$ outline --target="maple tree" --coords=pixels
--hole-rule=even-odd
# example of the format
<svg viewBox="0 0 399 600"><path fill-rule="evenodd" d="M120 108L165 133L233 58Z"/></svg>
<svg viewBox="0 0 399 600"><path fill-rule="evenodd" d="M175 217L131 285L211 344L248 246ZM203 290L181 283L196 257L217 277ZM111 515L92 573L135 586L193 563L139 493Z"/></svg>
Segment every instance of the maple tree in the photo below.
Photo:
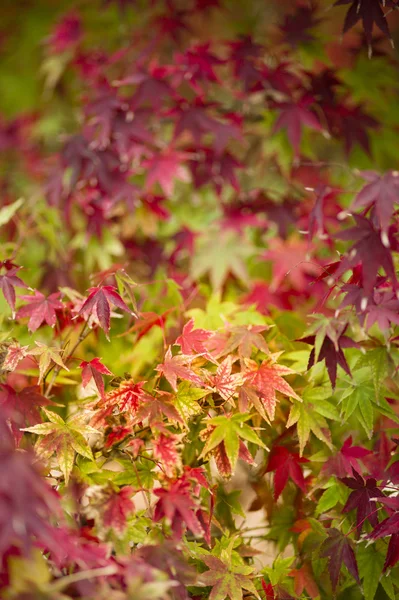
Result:
<svg viewBox="0 0 399 600"><path fill-rule="evenodd" d="M192 600L301 599L395 600L399 595L399 171L397 161L398 0L245 1L233 0L42 0L1 6L0 180L2 193L0 207L0 597L12 600Z"/></svg>

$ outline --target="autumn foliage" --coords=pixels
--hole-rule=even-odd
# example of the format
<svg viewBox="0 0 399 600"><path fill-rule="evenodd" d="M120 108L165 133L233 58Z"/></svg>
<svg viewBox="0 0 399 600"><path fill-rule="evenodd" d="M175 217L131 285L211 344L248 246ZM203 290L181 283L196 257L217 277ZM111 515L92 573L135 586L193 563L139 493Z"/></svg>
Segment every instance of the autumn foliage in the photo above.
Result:
<svg viewBox="0 0 399 600"><path fill-rule="evenodd" d="M0 72L5 91L0 100L0 241L0 598L19 600L178 600L304 599L393 600L399 596L399 269L398 62L395 50L397 0L340 0L336 3L212 0L103 0L59 2L43 1L2 6L0 52L6 58Z"/></svg>

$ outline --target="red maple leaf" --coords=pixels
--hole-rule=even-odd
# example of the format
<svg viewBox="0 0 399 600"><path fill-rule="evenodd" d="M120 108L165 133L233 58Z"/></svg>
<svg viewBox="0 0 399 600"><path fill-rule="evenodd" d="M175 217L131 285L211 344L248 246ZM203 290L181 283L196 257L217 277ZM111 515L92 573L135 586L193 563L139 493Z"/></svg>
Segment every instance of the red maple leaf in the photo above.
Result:
<svg viewBox="0 0 399 600"><path fill-rule="evenodd" d="M264 253L262 258L272 262L273 270L273 276L269 291L274 292L280 288L285 281L290 283L295 290L302 291L308 287L310 279L309 276L319 275L320 267L315 261L309 258L309 246L305 241L293 238L286 240L282 240L274 237L269 244L269 249Z"/></svg>
<svg viewBox="0 0 399 600"><path fill-rule="evenodd" d="M166 353L164 362L160 364L155 369L166 378L175 392L177 391L177 378L189 381L198 385L203 385L202 379L196 374L186 365L193 360L193 356L188 356L180 355L172 356L171 348L169 347Z"/></svg>
<svg viewBox="0 0 399 600"><path fill-rule="evenodd" d="M354 106L339 103L337 104L328 104L323 107L331 134L338 138L344 140L345 153L348 157L356 142L371 157L368 129L376 129L379 125L378 121L365 112L361 104Z"/></svg>
<svg viewBox="0 0 399 600"><path fill-rule="evenodd" d="M343 348L357 347L357 344L350 338L342 334L335 339L331 339L329 335L325 334L324 338L317 357L317 362L325 361L326 366L332 386L335 387L337 374L337 367L339 364L347 374L351 375L350 369L343 352ZM316 336L307 336L298 340L308 344L315 345ZM315 364L315 348L313 348L310 354L308 364L308 370Z"/></svg>
<svg viewBox="0 0 399 600"><path fill-rule="evenodd" d="M270 355L271 360L266 360L259 366L255 363L251 361L249 364L249 368L244 375L247 383L257 392L262 403L270 420L274 420L275 408L277 401L276 392L279 392L287 396L301 401L301 399L283 377L285 375L294 374L293 370L287 367L274 362L277 356L274 354Z"/></svg>
<svg viewBox="0 0 399 600"><path fill-rule="evenodd" d="M0 384L0 406L5 415L10 422L12 431L16 444L18 445L24 433L20 429L27 426L35 425L41 422L40 407L54 403L41 395L39 386L32 386L26 387L18 392L11 386L7 384Z"/></svg>
<svg viewBox="0 0 399 600"><path fill-rule="evenodd" d="M266 469L266 473L275 471L274 478L274 499L277 500L287 484L289 477L304 493L306 490L306 484L300 464L309 462L307 458L302 457L283 446L274 446L269 456L268 464Z"/></svg>
<svg viewBox="0 0 399 600"><path fill-rule="evenodd" d="M136 322L131 328L126 331L124 335L133 332L138 332L137 341L140 339L149 331L154 327L157 326L164 330L167 315L171 312L172 309L168 309L160 315L156 313L152 312L140 312Z"/></svg>
<svg viewBox="0 0 399 600"><path fill-rule="evenodd" d="M103 329L107 336L110 328L110 304L114 305L118 308L125 311L134 316L136 316L132 310L124 302L114 286L103 286L101 287L94 287L89 289L89 295L81 307L77 316L82 316L88 319L93 312L94 312L102 329Z"/></svg>
<svg viewBox="0 0 399 600"><path fill-rule="evenodd" d="M353 469L352 473L353 477L342 478L341 480L345 485L353 490L348 499L343 509L343 512L348 512L357 508L356 526L360 535L363 524L367 519L374 528L378 525L378 520L376 512L376 498L385 497L376 484L376 480L372 478L368 478L365 480Z"/></svg>
<svg viewBox="0 0 399 600"><path fill-rule="evenodd" d="M108 392L96 406L97 410L93 418L92 422L94 426L107 423L107 418L114 414L119 414L123 413L131 421L137 413L140 403L145 401L147 397L152 398L143 390L144 382L135 383L132 378L121 382L117 389Z"/></svg>
<svg viewBox="0 0 399 600"><path fill-rule="evenodd" d="M165 66L160 66L154 63L149 68L148 72L142 70L132 75L128 76L117 82L117 85L123 86L128 85L137 85L137 88L131 100L131 109L134 111L144 106L149 106L153 109L157 109L165 100L173 97L174 92L166 79L170 72L170 68Z"/></svg>
<svg viewBox="0 0 399 600"><path fill-rule="evenodd" d="M254 348L261 351L266 354L269 354L269 350L265 340L261 333L268 330L268 326L256 325L240 325L238 326L233 326L228 329L229 336L223 349L218 356L232 353L238 349L238 354L241 360L250 357Z"/></svg>
<svg viewBox="0 0 399 600"><path fill-rule="evenodd" d="M323 543L320 550L320 557L329 559L329 572L334 592L337 586L342 563L346 566L348 570L358 583L360 583L356 558L349 539L343 534L335 528L330 528L328 531L328 537Z"/></svg>
<svg viewBox="0 0 399 600"><path fill-rule="evenodd" d="M392 324L399 325L399 301L396 295L390 291L381 291L375 290L373 296L372 302L368 302L365 312L366 326L367 331L377 322L379 329L384 332L389 329ZM360 316L361 323L364 319L364 314Z"/></svg>
<svg viewBox="0 0 399 600"><path fill-rule="evenodd" d="M317 131L324 131L316 115L310 111L308 107L314 102L313 98L305 96L295 103L281 103L276 106L280 112L278 117L271 132L275 133L281 129L286 129L288 138L296 157L299 155L303 125Z"/></svg>
<svg viewBox="0 0 399 600"><path fill-rule="evenodd" d="M98 391L99 391L101 397L104 397L104 384L103 379L100 375L112 375L112 373L106 366L101 363L99 358L96 357L89 361L82 361L79 366L82 370L82 384L84 389L87 386L92 378L93 378Z"/></svg>
<svg viewBox="0 0 399 600"><path fill-rule="evenodd" d="M345 441L340 450L334 455L327 460L322 469L329 475L335 475L340 478L344 477L352 474L352 469L354 469L358 472L361 472L361 467L359 461L371 454L371 451L359 446L352 446L352 436L349 436Z"/></svg>
<svg viewBox="0 0 399 600"><path fill-rule="evenodd" d="M147 169L146 178L146 190L149 191L157 182L166 196L169 197L173 195L175 180L179 180L185 182L189 181L188 174L183 164L187 154L168 148L160 152L153 156L142 164Z"/></svg>
<svg viewBox="0 0 399 600"><path fill-rule="evenodd" d="M170 522L174 538L179 540L187 527L195 536L203 536L204 532L203 528L196 514L198 508L192 497L190 492L191 484L185 479L178 479L171 482L167 488L157 488L152 491L159 499L155 506L154 517L154 521L157 522L166 517Z"/></svg>
<svg viewBox="0 0 399 600"><path fill-rule="evenodd" d="M204 82L212 82L222 84L215 71L215 67L222 65L225 62L214 54L210 52L210 43L195 44L181 53L175 55L175 62L181 70L181 77L189 82L197 93L203 92L200 84Z"/></svg>
<svg viewBox="0 0 399 600"><path fill-rule="evenodd" d="M172 478L176 476L176 472L181 466L181 458L177 447L177 443L179 440L179 436L171 434L167 435L161 433L153 442L153 455L156 460L159 460L161 466L166 476Z"/></svg>
<svg viewBox="0 0 399 600"><path fill-rule="evenodd" d="M264 89L264 85L262 72L257 66L257 61L262 54L263 48L260 44L255 43L249 35L243 35L237 40L228 43L230 50L229 59L233 64L233 72L236 79L242 83L245 92L254 92Z"/></svg>
<svg viewBox="0 0 399 600"><path fill-rule="evenodd" d="M105 502L102 507L103 511L102 515L104 526L107 528L111 528L120 534L125 529L127 517L134 511L135 507L131 497L134 493L133 487L126 486L116 493L112 492Z"/></svg>
<svg viewBox="0 0 399 600"><path fill-rule="evenodd" d="M15 291L15 287L21 287L26 288L27 286L16 274L20 269L20 267L12 267L14 268L8 269L6 273L0 276L0 287L6 300L10 307L14 316L16 297Z"/></svg>
<svg viewBox="0 0 399 600"><path fill-rule="evenodd" d="M383 176L373 171L364 171L359 174L368 182L356 196L351 206L355 209L361 207L368 209L372 206L375 208L375 213L382 231L388 231L391 218L394 212L394 206L399 203L399 173L395 171L388 171Z"/></svg>
<svg viewBox="0 0 399 600"><path fill-rule="evenodd" d="M399 560L399 498L391 496L377 499L379 502L385 505L392 514L377 525L371 533L366 538L374 540L384 537L391 536L388 547L385 562L383 569L384 573L389 567L393 567Z"/></svg>
<svg viewBox="0 0 399 600"><path fill-rule="evenodd" d="M391 253L389 247L396 247L395 239L390 235L390 231L381 233L373 224L372 222L363 216L357 215L353 215L356 225L335 235L339 239L354 242L353 246L349 249L336 270L334 276L338 278L349 269L354 269L357 265L361 265L363 287L367 296L371 295L376 282L379 270L382 267L396 289L398 283ZM371 247L374 252L369 252Z"/></svg>
<svg viewBox="0 0 399 600"><path fill-rule="evenodd" d="M374 24L391 40L391 36L384 12L380 4L379 0L337 0L333 6L347 5L351 5L348 10L345 19L343 27L343 33L345 33L354 26L361 19L366 39L369 45L369 50L371 54L371 48L372 32Z"/></svg>
<svg viewBox="0 0 399 600"><path fill-rule="evenodd" d="M230 400L236 392L238 387L244 383L244 379L241 373L232 373L233 360L230 354L218 367L215 374L205 373L209 382L208 388L216 392L225 400Z"/></svg>
<svg viewBox="0 0 399 600"><path fill-rule="evenodd" d="M263 578L261 581L261 582L263 590L264 591L266 596L266 600L276 600L276 596L275 596L273 587L271 583L266 584L266 583Z"/></svg>
<svg viewBox="0 0 399 600"><path fill-rule="evenodd" d="M302 43L308 43L314 41L314 37L309 30L317 26L321 21L321 19L315 17L313 6L297 6L293 15L286 15L284 22L280 27L280 29L284 35L284 41L291 46L296 47Z"/></svg>
<svg viewBox="0 0 399 600"><path fill-rule="evenodd" d="M311 566L305 563L300 569L294 569L290 571L289 576L294 577L294 591L298 598L302 595L305 590L308 596L312 599L318 598L320 594L318 587L314 579Z"/></svg>
<svg viewBox="0 0 399 600"><path fill-rule="evenodd" d="M148 393L141 397L141 404L135 418L135 422L139 423L147 419L151 425L157 427L158 421L162 421L164 415L169 421L174 422L184 423L183 419L171 401L172 394L165 391L158 390L157 396L153 396Z"/></svg>
<svg viewBox="0 0 399 600"><path fill-rule="evenodd" d="M185 325L182 333L176 340L175 344L180 345L182 353L186 355L193 355L202 354L208 356L209 353L204 344L208 340L213 336L213 332L199 328L194 330L194 320L190 319Z"/></svg>
<svg viewBox="0 0 399 600"><path fill-rule="evenodd" d="M30 317L28 325L29 331L34 332L45 322L49 326L54 327L57 318L56 311L63 309L63 304L59 299L61 295L59 292L51 294L47 297L40 292L36 290L33 296L25 295L20 296L21 299L27 301L28 304L20 308L17 313L17 318Z"/></svg>

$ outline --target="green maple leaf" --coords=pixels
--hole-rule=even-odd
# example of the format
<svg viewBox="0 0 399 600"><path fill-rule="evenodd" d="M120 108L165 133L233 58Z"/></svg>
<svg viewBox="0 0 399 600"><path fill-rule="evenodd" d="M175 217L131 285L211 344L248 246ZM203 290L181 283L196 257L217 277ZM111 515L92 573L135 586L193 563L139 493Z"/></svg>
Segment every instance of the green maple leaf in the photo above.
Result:
<svg viewBox="0 0 399 600"><path fill-rule="evenodd" d="M49 421L24 429L24 430L44 437L36 444L35 448L37 455L44 460L48 459L55 453L61 470L67 484L74 464L75 455L79 454L94 461L91 449L86 440L85 434L98 433L98 431L84 423L80 416L74 416L65 421L56 413L43 409Z"/></svg>
<svg viewBox="0 0 399 600"><path fill-rule="evenodd" d="M354 372L350 381L342 379L340 387L337 390L339 399L342 406L342 414L345 422L353 415L355 416L365 431L368 437L371 438L374 422L374 413L373 402L375 399L375 390L373 382L370 376L370 368L361 368Z"/></svg>
<svg viewBox="0 0 399 600"><path fill-rule="evenodd" d="M248 576L253 572L254 568L244 565L232 565L230 561L225 562L213 555L209 555L201 558L210 569L201 575L202 582L206 585L212 586L212 590L209 596L209 600L223 600L228 597L231 600L242 600L243 596L243 590L247 590L260 600L260 597L255 588L254 584Z"/></svg>
<svg viewBox="0 0 399 600"><path fill-rule="evenodd" d="M355 364L354 368L358 369L366 367L370 370L374 387L375 393L378 397L380 394L382 385L388 373L388 368L390 357L386 347L382 346L368 351L363 355L359 359Z"/></svg>
<svg viewBox="0 0 399 600"><path fill-rule="evenodd" d="M244 423L253 416L249 414L238 414L231 415L226 416L222 415L206 420L206 424L215 427L207 440L203 450L199 458L203 458L220 444L223 443L228 458L231 466L231 470L234 470L238 457L239 452L240 438L265 448L267 448L252 428Z"/></svg>
<svg viewBox="0 0 399 600"><path fill-rule="evenodd" d="M236 276L239 280L245 284L248 280L248 275L245 264L246 259L253 254L253 248L247 241L230 230L218 232L217 237L217 243L215 243L215 235L213 232L208 236L201 236L200 241L200 245L192 259L191 272L193 279L197 280L205 274L209 274L210 280L214 291L220 291L225 281L230 273Z"/></svg>
<svg viewBox="0 0 399 600"><path fill-rule="evenodd" d="M310 387L304 389L302 396L302 402L294 401L287 423L287 428L295 424L297 425L297 432L299 440L300 450L300 455L302 456L304 448L309 439L311 432L319 439L328 445L332 449L330 430L326 419L339 420L340 416L335 406L325 399L331 397L332 391L330 386L319 386L314 388Z"/></svg>
<svg viewBox="0 0 399 600"><path fill-rule="evenodd" d="M182 418L186 425L189 419L202 411L201 407L197 401L212 392L199 388L192 387L188 382L182 382L178 387L177 393L173 400L173 404Z"/></svg>

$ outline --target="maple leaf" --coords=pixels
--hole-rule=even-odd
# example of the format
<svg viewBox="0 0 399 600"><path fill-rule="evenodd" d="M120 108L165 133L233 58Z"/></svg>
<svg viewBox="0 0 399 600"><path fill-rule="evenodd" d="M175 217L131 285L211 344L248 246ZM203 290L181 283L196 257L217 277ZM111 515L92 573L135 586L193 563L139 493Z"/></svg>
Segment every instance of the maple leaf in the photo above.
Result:
<svg viewBox="0 0 399 600"><path fill-rule="evenodd" d="M38 456L44 460L49 459L55 452L56 454L58 463L67 484L73 467L75 455L77 453L93 461L93 455L91 449L86 440L84 434L98 434L97 430L84 423L80 415L74 416L65 421L56 413L43 409L50 422L45 422L22 430L44 437L36 443L35 450Z"/></svg>
<svg viewBox="0 0 399 600"><path fill-rule="evenodd" d="M54 327L56 320L56 310L60 310L63 309L63 304L59 299L61 295L59 292L51 294L47 297L40 292L36 290L33 296L23 295L19 296L22 300L26 300L28 304L20 308L17 313L17 318L30 317L28 325L29 331L34 332L45 322L49 326Z"/></svg>
<svg viewBox="0 0 399 600"><path fill-rule="evenodd" d="M399 325L399 301L396 295L392 292L388 290L384 292L380 292L376 289L374 292L372 301L367 304L365 321L366 319L366 329L369 329L376 323L381 331L383 332L389 329L392 324ZM363 315L360 315L360 321L363 322Z"/></svg>
<svg viewBox="0 0 399 600"><path fill-rule="evenodd" d="M209 383L208 388L209 389L219 394L223 399L227 401L233 398L237 391L237 388L244 383L244 376L240 373L232 373L233 358L229 354L218 367L215 374L210 374L206 371L205 374Z"/></svg>
<svg viewBox="0 0 399 600"><path fill-rule="evenodd" d="M241 413L225 416L222 415L206 420L207 428L204 432L207 436L209 432L208 426L213 428L207 439L200 458L204 457L223 443L223 447L230 465L230 472L234 471L239 456L240 448L240 438L266 449L265 445L252 428L248 426L245 422L251 418L251 414L242 414Z"/></svg>
<svg viewBox="0 0 399 600"><path fill-rule="evenodd" d="M126 526L127 517L134 511L135 507L131 497L134 493L133 487L125 486L116 493L111 493L102 506L103 511L102 515L103 521L105 527L114 529L117 533L122 533Z"/></svg>
<svg viewBox="0 0 399 600"><path fill-rule="evenodd" d="M248 370L244 374L246 382L256 391L269 419L273 421L277 400L276 393L277 391L291 398L294 398L301 403L301 399L287 382L283 378L283 376L295 373L293 370L285 366L277 364L276 360L280 355L280 353L269 354L269 359L264 361L259 367L254 361L247 361Z"/></svg>
<svg viewBox="0 0 399 600"><path fill-rule="evenodd" d="M393 567L399 560L399 535L398 531L399 523L399 502L397 497L392 496L390 497L378 498L378 502L383 503L388 509L394 513L377 525L371 533L366 537L369 539L376 540L391 535L383 569L384 573L389 567Z"/></svg>
<svg viewBox="0 0 399 600"><path fill-rule="evenodd" d="M63 351L62 349L54 348L48 346L40 342L34 341L37 347L32 349L28 351L28 354L34 356L38 356L40 357L38 361L39 369L39 378L38 383L41 383L51 363L52 362L59 366L67 371L69 371L68 367L64 363L60 355Z"/></svg>
<svg viewBox="0 0 399 600"><path fill-rule="evenodd" d="M169 421L176 422L183 424L184 420L183 419L171 400L172 396L169 392L157 390L157 396L146 394L141 400L141 404L134 421L139 423L145 419L148 419L149 423L154 424L157 428L157 421L161 420L165 416Z"/></svg>
<svg viewBox="0 0 399 600"><path fill-rule="evenodd" d="M270 241L268 250L263 254L262 258L272 262L273 268L273 278L269 291L274 292L279 289L286 279L295 290L302 291L309 285L309 276L317 275L320 271L320 266L316 263L309 260L309 251L308 244L304 241L293 238L287 241L274 238Z"/></svg>
<svg viewBox="0 0 399 600"><path fill-rule="evenodd" d="M186 158L186 154L181 152L176 151L171 148L167 148L146 161L143 164L147 171L146 180L146 190L149 191L157 182L166 196L169 197L173 196L175 183L175 179L185 182L189 180L188 174L182 163Z"/></svg>
<svg viewBox="0 0 399 600"><path fill-rule="evenodd" d="M263 325L239 325L230 327L228 331L229 337L222 352L217 354L217 357L232 353L238 349L238 354L242 363L244 358L250 358L252 352L252 348L254 347L266 354L269 354L269 350L266 342L261 333L268 330L268 327Z"/></svg>
<svg viewBox="0 0 399 600"><path fill-rule="evenodd" d="M205 396L210 393L210 391L199 388L192 387L189 382L184 381L178 386L177 395L172 399L173 404L186 425L190 418L201 412L201 406L196 402Z"/></svg>
<svg viewBox="0 0 399 600"><path fill-rule="evenodd" d="M182 333L176 340L175 344L180 345L182 353L186 355L196 355L201 354L209 358L209 353L204 344L208 340L213 336L213 332L199 328L194 330L194 320L190 319L185 325Z"/></svg>
<svg viewBox="0 0 399 600"><path fill-rule="evenodd" d="M153 109L158 108L160 104L174 96L173 90L165 78L171 73L168 67L151 64L148 72L142 71L141 70L134 74L116 82L117 86L134 85L138 85L131 101L131 108L134 112L139 108L145 105L149 105Z"/></svg>
<svg viewBox="0 0 399 600"><path fill-rule="evenodd" d="M101 363L99 358L96 357L89 361L82 361L79 366L82 370L82 385L84 389L89 383L91 379L94 379L95 384L99 392L101 397L104 397L104 384L103 379L100 375L112 375L112 373L106 366Z"/></svg>
<svg viewBox="0 0 399 600"><path fill-rule="evenodd" d="M374 227L371 221L364 217L359 215L353 215L356 225L344 231L337 233L336 237L343 240L355 242L345 255L335 272L334 276L337 278L348 270L353 268L360 264L361 266L363 287L367 296L372 294L380 268L382 267L396 289L397 283L396 274L389 246L395 247L394 240L390 237L389 232L382 236L380 231ZM371 254L370 248L374 248Z"/></svg>
<svg viewBox="0 0 399 600"><path fill-rule="evenodd" d="M227 278L230 273L236 277L245 285L248 280L248 276L245 261L254 251L253 247L247 242L245 238L240 237L231 230L224 230L217 233L218 240L218 244L214 243L215 237L215 233L199 236L198 241L191 265L191 274L193 278L197 280L207 273L209 273L210 281L214 291L220 291Z"/></svg>
<svg viewBox="0 0 399 600"><path fill-rule="evenodd" d="M132 379L128 379L121 382L117 389L111 391L106 394L96 406L97 410L93 417L92 422L93 426L102 425L106 425L108 417L112 415L123 414L131 420L137 413L140 403L145 401L149 397L147 393L143 390L144 382L135 383Z"/></svg>
<svg viewBox="0 0 399 600"><path fill-rule="evenodd" d="M27 288L27 286L16 274L20 269L20 267L13 267L4 274L0 276L0 287L2 290L5 299L9 305L12 311L12 316L15 317L15 304L16 300L15 287L20 287Z"/></svg>
<svg viewBox="0 0 399 600"><path fill-rule="evenodd" d="M154 516L154 521L157 522L165 517L170 521L174 539L180 539L186 527L196 536L203 536L204 532L203 528L196 514L197 506L190 493L191 484L185 479L178 479L171 482L167 488L156 488L152 491L159 499L155 505Z"/></svg>
<svg viewBox="0 0 399 600"><path fill-rule="evenodd" d="M326 461L322 468L329 476L333 474L342 479L346 475L352 475L352 469L358 472L361 472L359 461L371 454L371 451L359 446L352 446L352 436L349 436L345 441L340 450L334 455Z"/></svg>
<svg viewBox="0 0 399 600"><path fill-rule="evenodd" d="M100 287L94 287L89 289L89 296L84 302L79 311L77 316L84 316L87 320L94 311L101 327L108 337L110 326L110 305L112 304L124 311L136 317L135 313L129 309L129 308L122 299L114 286L104 286Z"/></svg>
<svg viewBox="0 0 399 600"><path fill-rule="evenodd" d="M345 33L354 26L360 19L362 22L365 36L369 46L369 54L371 54L371 45L373 25L375 24L390 40L392 40L387 22L382 8L380 4L379 0L337 0L333 6L337 6L350 4L351 5L348 10L345 19L343 27L343 33Z"/></svg>
<svg viewBox="0 0 399 600"><path fill-rule="evenodd" d="M324 131L316 115L310 111L308 107L315 101L310 97L303 97L295 103L284 102L276 105L280 112L271 132L275 133L281 129L286 129L289 141L294 151L295 157L299 155L302 132L302 127L305 125L310 128L317 131Z"/></svg>
<svg viewBox="0 0 399 600"><path fill-rule="evenodd" d="M166 353L164 362L160 364L155 369L164 376L170 384L173 390L177 393L177 378L182 379L193 383L197 385L202 385L203 383L201 378L190 368L186 365L193 360L193 356L188 356L180 355L172 356L171 348L169 347Z"/></svg>
<svg viewBox="0 0 399 600"><path fill-rule="evenodd" d="M201 93L201 86L197 84L205 81L217 83L221 83L215 71L215 67L224 64L224 61L219 58L214 54L210 52L210 42L203 44L194 44L183 53L176 54L175 61L182 71L182 78L187 79L195 91Z"/></svg>
<svg viewBox="0 0 399 600"><path fill-rule="evenodd" d="M353 469L352 473L353 477L342 478L341 480L345 485L353 490L348 499L343 509L343 512L349 512L357 508L356 526L360 535L363 524L367 519L374 528L378 525L378 520L376 512L376 499L385 496L376 485L376 480L372 478L366 478L365 480Z"/></svg>
<svg viewBox="0 0 399 600"><path fill-rule="evenodd" d="M0 406L5 415L10 421L13 434L17 445L19 444L23 434L20 428L29 425L34 425L41 422L40 407L45 406L49 404L53 404L52 401L41 395L37 386L32 386L26 387L18 392L11 386L6 384L0 384Z"/></svg>
<svg viewBox="0 0 399 600"><path fill-rule="evenodd" d="M343 352L343 348L353 347L357 347L357 343L342 333L346 330L341 327L337 332L332 324L324 322L324 324L316 324L314 328L317 332L316 335L306 336L297 340L314 346L309 357L308 370L317 362L325 361L326 366L333 389L335 387L337 374L337 365L340 365L347 374L351 375L350 369Z"/></svg>
<svg viewBox="0 0 399 600"><path fill-rule="evenodd" d="M399 173L395 171L388 171L383 176L373 171L364 171L359 174L368 182L356 196L352 204L352 208L366 207L367 210L373 205L382 231L387 233L391 218L394 212L394 205L399 203Z"/></svg>
<svg viewBox="0 0 399 600"><path fill-rule="evenodd" d="M295 593L299 598L303 593L305 589L310 598L314 599L319 597L320 593L317 585L314 579L312 571L311 566L305 563L300 569L293 569L289 574L289 576L294 577L294 587Z"/></svg>
<svg viewBox="0 0 399 600"><path fill-rule="evenodd" d="M328 537L323 543L320 549L320 557L329 559L329 570L333 591L336 589L342 564L344 563L351 575L354 577L358 584L360 583L356 558L350 542L348 538L335 528L330 528L328 531Z"/></svg>
<svg viewBox="0 0 399 600"><path fill-rule="evenodd" d="M336 407L325 399L331 397L332 391L330 386L310 388L305 388L302 394L302 402L295 401L291 409L286 426L288 428L296 424L300 448L300 455L302 456L304 448L308 441L311 432L319 439L332 448L330 430L326 418L338 421L341 419Z"/></svg>
<svg viewBox="0 0 399 600"><path fill-rule="evenodd" d="M162 433L153 441L153 455L155 459L159 461L164 472L167 477L172 478L176 476L176 472L182 467L181 456L177 447L177 443L180 439L179 436L170 434L166 435Z"/></svg>
<svg viewBox="0 0 399 600"><path fill-rule="evenodd" d="M300 464L307 463L310 461L306 458L302 457L283 446L274 446L270 454L266 470L266 473L275 471L274 478L274 499L277 500L287 484L289 477L304 493L306 490L306 485Z"/></svg>
<svg viewBox="0 0 399 600"><path fill-rule="evenodd" d="M126 334L133 332L138 332L137 341L143 337L146 333L156 326L160 327L163 330L165 326L166 318L171 311L172 310L168 309L160 315L156 313L152 312L140 312L137 321L131 328L127 330Z"/></svg>
<svg viewBox="0 0 399 600"><path fill-rule="evenodd" d="M203 136L209 134L213 134L215 138L214 143L214 148L217 153L222 153L229 138L241 138L237 126L224 123L215 119L208 114L208 110L214 107L214 104L205 104L201 97L197 97L191 105L184 101L181 105L176 107L171 113L177 114L177 117L174 134L174 139L176 139L185 131L189 132L196 146L200 146Z"/></svg>
<svg viewBox="0 0 399 600"><path fill-rule="evenodd" d="M329 129L334 136L344 139L344 146L347 157L356 143L369 155L371 155L369 136L368 129L377 129L379 125L378 121L365 112L361 104L354 106L348 106L345 104L339 104L335 105L325 105L324 110L329 127Z"/></svg>
<svg viewBox="0 0 399 600"><path fill-rule="evenodd" d="M14 371L18 365L20 361L28 355L28 350L29 346L21 346L16 342L7 346L6 351L7 349L3 364L1 366L2 371Z"/></svg>
<svg viewBox="0 0 399 600"><path fill-rule="evenodd" d="M225 562L213 555L207 555L202 557L203 562L209 567L209 570L201 574L201 580L206 585L212 586L212 590L209 596L209 600L225 600L226 597L232 600L237 600L242 598L243 590L247 590L259 600L260 597L253 583L249 577L253 572L253 567L246 565L232 565L230 561Z"/></svg>
<svg viewBox="0 0 399 600"><path fill-rule="evenodd" d="M280 29L284 35L284 41L295 48L302 43L308 43L314 41L314 35L308 31L318 25L322 20L314 17L314 7L298 6L294 14L285 16L284 22L280 27Z"/></svg>
<svg viewBox="0 0 399 600"><path fill-rule="evenodd" d="M274 590L272 584L266 584L265 580L263 578L261 581L263 591L264 591L266 596L266 600L276 600L276 595L275 597Z"/></svg>

